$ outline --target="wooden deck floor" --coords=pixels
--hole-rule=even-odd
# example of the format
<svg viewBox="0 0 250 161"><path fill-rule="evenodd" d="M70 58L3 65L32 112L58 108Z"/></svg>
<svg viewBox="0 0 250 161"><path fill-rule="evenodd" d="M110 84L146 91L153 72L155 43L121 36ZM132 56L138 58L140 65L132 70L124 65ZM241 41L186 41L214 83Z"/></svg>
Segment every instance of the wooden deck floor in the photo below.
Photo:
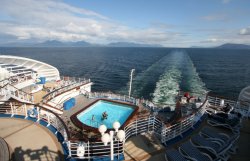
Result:
<svg viewBox="0 0 250 161"><path fill-rule="evenodd" d="M49 161L57 161L64 160L62 148L56 137L46 128L38 124L31 121L21 119L9 118L0 118L0 135L7 143L9 147L11 154L11 160L18 161L28 161L32 160Z"/></svg>
<svg viewBox="0 0 250 161"><path fill-rule="evenodd" d="M128 161L138 161L155 160L159 161L164 160L164 157L165 147L161 145L161 144L157 138L155 138L155 136L151 134L146 134L142 135L139 135L135 137L132 137L126 141L125 146L124 154L125 156L125 160Z"/></svg>
<svg viewBox="0 0 250 161"><path fill-rule="evenodd" d="M142 160L153 161L165 161L164 154L165 156L165 151L170 148L176 148L176 149L184 142L188 140L194 135L198 134L201 129L205 126L209 126L208 125L205 120L203 123L188 136L176 143L172 145L165 147L155 138L151 135L148 134L144 135L140 135L132 137L126 141L125 146L125 160L132 161ZM249 150L250 144L250 121L249 119L245 119L244 121L243 119L243 126L241 130L240 137L237 143L237 145L239 149L235 155L232 155L229 161L249 161L250 159L250 148ZM227 135L232 135L232 133L228 130L223 129L219 128L215 128L220 132L223 132L229 134Z"/></svg>

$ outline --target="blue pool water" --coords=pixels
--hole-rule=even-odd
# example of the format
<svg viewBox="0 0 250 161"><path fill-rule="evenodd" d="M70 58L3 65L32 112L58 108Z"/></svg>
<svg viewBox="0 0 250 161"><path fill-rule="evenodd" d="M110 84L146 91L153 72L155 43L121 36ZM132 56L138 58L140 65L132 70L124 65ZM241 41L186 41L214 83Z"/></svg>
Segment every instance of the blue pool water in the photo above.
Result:
<svg viewBox="0 0 250 161"><path fill-rule="evenodd" d="M106 101L100 100L79 114L78 113L77 117L80 121L86 125L97 128L102 124L106 125L108 129L109 128L113 128L113 122L118 121L119 121L122 126L134 110L131 106L117 103ZM102 113L105 112L105 110L108 115L107 119L102 120ZM92 121L92 117L94 114L94 118Z"/></svg>

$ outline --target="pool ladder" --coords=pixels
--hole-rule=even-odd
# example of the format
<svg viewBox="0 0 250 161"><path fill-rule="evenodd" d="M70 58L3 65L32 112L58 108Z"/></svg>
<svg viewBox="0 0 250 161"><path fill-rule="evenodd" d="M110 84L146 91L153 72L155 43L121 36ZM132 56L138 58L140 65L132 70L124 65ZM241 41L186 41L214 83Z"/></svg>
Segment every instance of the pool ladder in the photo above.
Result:
<svg viewBox="0 0 250 161"><path fill-rule="evenodd" d="M98 127L102 124L100 122L90 119L86 119L85 122L87 123L89 120L89 124L92 126L99 128ZM95 125L96 125L97 126L95 126Z"/></svg>

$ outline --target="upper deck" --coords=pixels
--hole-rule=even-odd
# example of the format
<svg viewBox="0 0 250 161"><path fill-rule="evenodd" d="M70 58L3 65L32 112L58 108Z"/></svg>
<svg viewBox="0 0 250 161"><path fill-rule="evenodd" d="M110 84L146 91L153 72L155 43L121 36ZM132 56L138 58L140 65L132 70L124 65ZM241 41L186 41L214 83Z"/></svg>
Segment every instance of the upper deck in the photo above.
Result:
<svg viewBox="0 0 250 161"><path fill-rule="evenodd" d="M232 139L229 147L225 153L215 154L213 150L208 154L213 161L218 157L228 157L240 159L237 155L233 155L234 150L230 147L236 148L237 142L242 146L246 145L244 141L248 136L249 127L246 119L249 115L250 108L249 104L249 88L244 89L241 93L238 101L228 100L224 98L208 95L201 98L189 98L185 97L181 94L177 96L177 101L175 111L171 111L168 107L162 107L147 100L134 98L122 95L118 95L113 93L91 92L91 88L92 82L88 79L82 79L66 77L61 77L59 81L56 74L54 80L49 81L42 85L41 89L33 93L26 87L22 89L20 85L29 80L26 74L22 80L23 75L15 75L16 81L10 81L11 79L6 79L2 81L1 88L0 113L1 117L19 118L35 122L49 129L51 133L55 135L63 147L65 156L73 158L83 159L106 158L113 156L120 161L125 157L126 160L162 160L169 159L165 153L171 151L173 147L183 158L183 155L188 158L184 149L178 150L191 139L201 133L205 127L209 127L219 133L225 134ZM139 107L138 111L124 127L119 127L119 130L124 130L125 133L124 140L118 141L118 133L114 133L114 137L111 139L111 132L108 136L108 142L104 143L100 131L91 131L90 129L77 127L71 122L70 117L86 106L94 102L99 99L107 99L130 104L135 105ZM234 108L233 113L230 112L223 115L229 118L235 118L241 115L235 127L232 127L230 119L221 123L215 121L222 121L221 115L214 115L223 111L227 104ZM5 62L8 61L9 65L7 63L2 65L2 69L6 70L23 72L24 68L19 64L17 67L19 60L6 58ZM23 66L28 69L28 63L33 73L38 73L38 69L48 66L27 60L27 62L23 62ZM76 101L69 111L65 106L65 102L73 98ZM244 155L246 159L248 156L245 152L239 151L239 154ZM35 66L41 66L34 71L30 62ZM198 149L197 154L204 152ZM188 145L191 149L193 145ZM242 138L239 134L243 134Z"/></svg>

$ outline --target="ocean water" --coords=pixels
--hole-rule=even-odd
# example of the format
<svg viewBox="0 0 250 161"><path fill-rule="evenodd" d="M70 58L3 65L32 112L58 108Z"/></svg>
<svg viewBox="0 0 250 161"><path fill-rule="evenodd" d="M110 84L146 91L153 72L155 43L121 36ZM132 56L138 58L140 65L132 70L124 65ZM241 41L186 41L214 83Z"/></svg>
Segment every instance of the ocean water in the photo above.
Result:
<svg viewBox="0 0 250 161"><path fill-rule="evenodd" d="M215 94L231 98L236 99L241 89L250 84L250 50L208 49L198 49L192 48L188 49L154 48L111 48L99 47L97 48L0 48L0 53L4 55L13 55L31 58L45 62L58 68L61 75L91 78L94 83L92 91L110 91L115 93L128 94L128 86L130 71L133 67L136 70L134 76L132 92L132 96L150 99L159 104L172 104L174 100L174 96L179 90L202 93L205 91L210 91Z"/></svg>

